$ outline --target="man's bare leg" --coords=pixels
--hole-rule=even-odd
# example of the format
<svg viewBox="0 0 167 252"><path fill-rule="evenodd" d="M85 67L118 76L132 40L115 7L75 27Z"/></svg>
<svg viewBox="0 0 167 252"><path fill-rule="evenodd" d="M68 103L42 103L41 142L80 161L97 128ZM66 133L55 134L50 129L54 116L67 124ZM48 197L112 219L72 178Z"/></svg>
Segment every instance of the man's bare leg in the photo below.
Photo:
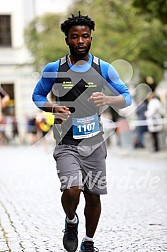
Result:
<svg viewBox="0 0 167 252"><path fill-rule="evenodd" d="M93 194L85 192L84 191L85 203L85 207L84 211L86 224L86 235L91 238L93 238L94 235L99 221L99 219L101 212L101 206L100 195Z"/></svg>

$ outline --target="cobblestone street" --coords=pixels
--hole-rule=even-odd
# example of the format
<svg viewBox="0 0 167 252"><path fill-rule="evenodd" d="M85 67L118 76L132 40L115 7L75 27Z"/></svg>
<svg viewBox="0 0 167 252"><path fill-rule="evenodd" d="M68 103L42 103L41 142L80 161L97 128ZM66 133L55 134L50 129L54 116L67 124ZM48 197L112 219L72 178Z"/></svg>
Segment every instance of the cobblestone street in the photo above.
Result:
<svg viewBox="0 0 167 252"><path fill-rule="evenodd" d="M95 246L98 247L100 252L149 252L153 251L158 252L167 251L167 157L165 154L157 153L156 154L137 151L127 152L123 152L118 149L111 149L108 149L107 168L108 194L101 197L102 201L102 213L98 228L95 237ZM60 185L56 172L55 166L55 162L52 156L52 150L47 150L42 146L37 146L17 146L1 147L0 152L0 158L1 162L0 169L0 252L46 252L44 251L56 252L63 251L62 240L64 225L64 214L61 206L60 199L61 193L59 189ZM83 212L84 202L82 194L80 205L77 212L80 218L79 231L79 244L85 234L84 229L84 217Z"/></svg>

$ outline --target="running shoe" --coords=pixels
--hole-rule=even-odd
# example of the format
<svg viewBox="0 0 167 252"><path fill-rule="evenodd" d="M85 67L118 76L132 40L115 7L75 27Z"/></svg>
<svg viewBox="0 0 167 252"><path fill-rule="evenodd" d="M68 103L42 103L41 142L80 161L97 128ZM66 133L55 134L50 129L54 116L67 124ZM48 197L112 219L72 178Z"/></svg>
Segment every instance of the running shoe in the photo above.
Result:
<svg viewBox="0 0 167 252"><path fill-rule="evenodd" d="M65 227L63 239L63 244L65 249L69 252L75 252L77 250L78 244L78 228L79 220L77 214L76 215L78 220L76 224L67 223L67 221L65 218Z"/></svg>
<svg viewBox="0 0 167 252"><path fill-rule="evenodd" d="M80 252L97 252L100 250L98 249L95 247L94 246L94 242L88 241L84 241L81 243Z"/></svg>

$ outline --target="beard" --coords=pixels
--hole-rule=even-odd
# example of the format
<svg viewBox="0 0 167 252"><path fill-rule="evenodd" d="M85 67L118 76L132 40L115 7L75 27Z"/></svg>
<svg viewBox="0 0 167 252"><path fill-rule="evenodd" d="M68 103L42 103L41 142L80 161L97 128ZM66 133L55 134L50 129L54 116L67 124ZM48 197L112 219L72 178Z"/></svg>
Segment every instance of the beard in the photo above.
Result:
<svg viewBox="0 0 167 252"><path fill-rule="evenodd" d="M85 49L85 50L80 52L76 50L75 49L74 47L69 45L69 47L71 55L75 56L78 60L82 60L87 54L88 56L89 51L91 47L91 42Z"/></svg>

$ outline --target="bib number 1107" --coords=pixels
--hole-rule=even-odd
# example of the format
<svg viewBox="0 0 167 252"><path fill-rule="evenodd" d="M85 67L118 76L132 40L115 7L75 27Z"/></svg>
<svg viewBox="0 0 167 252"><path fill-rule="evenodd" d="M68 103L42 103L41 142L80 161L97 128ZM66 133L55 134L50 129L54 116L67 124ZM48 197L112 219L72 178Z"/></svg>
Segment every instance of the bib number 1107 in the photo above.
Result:
<svg viewBox="0 0 167 252"><path fill-rule="evenodd" d="M79 139L88 138L92 137L96 135L100 132L99 125L99 119L97 113L94 115L81 118L72 118L73 130L73 138L75 139Z"/></svg>
<svg viewBox="0 0 167 252"><path fill-rule="evenodd" d="M85 125L78 125L78 127L77 125L79 132L83 132L82 131L83 128L84 132L89 131L91 131L95 129L95 122L91 122L93 123L83 124Z"/></svg>

